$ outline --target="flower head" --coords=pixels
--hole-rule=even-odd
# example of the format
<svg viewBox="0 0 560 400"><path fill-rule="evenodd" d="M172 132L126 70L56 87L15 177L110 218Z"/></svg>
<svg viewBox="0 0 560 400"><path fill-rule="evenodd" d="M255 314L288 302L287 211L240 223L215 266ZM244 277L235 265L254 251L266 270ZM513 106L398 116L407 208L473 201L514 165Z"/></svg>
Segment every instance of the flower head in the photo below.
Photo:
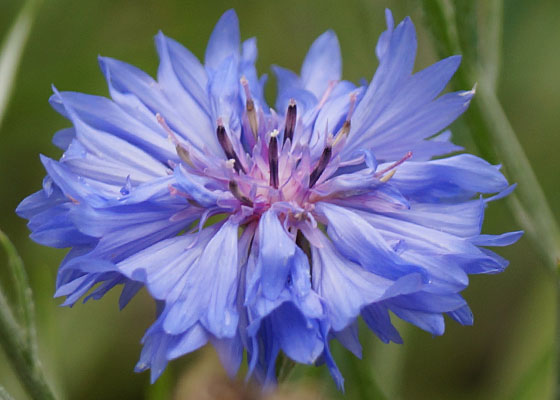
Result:
<svg viewBox="0 0 560 400"><path fill-rule="evenodd" d="M485 204L512 191L499 168L467 153L433 160L461 149L450 142L450 132L443 130L466 110L475 90L440 94L459 65L461 57L453 56L413 74L416 45L414 26L408 18L394 28L392 14L386 11L387 27L375 49L380 64L371 82L362 86L341 80L341 57L336 34L328 30L313 43L299 74L275 66L279 84L275 110L267 105L263 92L266 76L259 77L254 66L257 54L255 38L240 43L238 20L233 10L223 14L210 39L203 64L181 45L160 33L155 37L160 60L156 81L133 66L110 58L99 59L112 99L53 89L52 105L74 125L55 134L54 143L65 151L59 162L42 156L47 175L42 190L25 199L16 211L28 220L32 238L43 245L72 248L59 268L56 296L65 296L69 306L82 297L98 299L114 286L122 285L121 308L144 286L158 303L157 319L146 333L138 370L151 369L153 381L171 360L212 342L229 373L235 374L246 351L250 372L264 382L275 381L275 362L280 352L300 364L326 363L339 386L343 381L329 350L329 340L336 339L359 357L361 350L355 325L359 316L382 341L402 342L388 312L438 336L444 332L443 313L462 324L472 324L472 313L460 293L468 284L468 274L501 272L508 262L483 246L503 246L517 241L520 231L495 236L480 234Z"/></svg>

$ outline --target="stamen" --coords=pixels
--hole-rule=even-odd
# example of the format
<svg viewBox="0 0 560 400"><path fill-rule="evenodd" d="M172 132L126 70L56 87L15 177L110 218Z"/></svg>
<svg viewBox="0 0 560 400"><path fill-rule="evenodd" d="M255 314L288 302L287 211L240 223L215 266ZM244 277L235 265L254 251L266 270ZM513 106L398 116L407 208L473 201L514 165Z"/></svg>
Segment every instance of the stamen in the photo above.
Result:
<svg viewBox="0 0 560 400"><path fill-rule="evenodd" d="M78 200L73 197L69 195L66 195L66 196L73 204L78 205L80 204L79 200Z"/></svg>
<svg viewBox="0 0 560 400"><path fill-rule="evenodd" d="M156 113L156 120L169 136L169 138L175 145L179 145L179 140L167 124L164 118L158 113Z"/></svg>
<svg viewBox="0 0 560 400"><path fill-rule="evenodd" d="M191 160L190 155L187 149L180 144L176 144L176 151L181 160L185 162L187 164L192 167L194 167L194 165Z"/></svg>
<svg viewBox="0 0 560 400"><path fill-rule="evenodd" d="M240 81L244 89L246 97L246 110L249 123L252 132L255 139L257 138L258 132L258 121L257 114L255 109L254 102L252 98L249 86L248 80L243 76Z"/></svg>
<svg viewBox="0 0 560 400"><path fill-rule="evenodd" d="M277 135L280 133L276 129L271 132L270 136L269 149L268 147L270 178L269 182L271 186L277 189L279 184L278 163L278 146Z"/></svg>
<svg viewBox="0 0 560 400"><path fill-rule="evenodd" d="M324 150L320 158L310 176L309 188L312 188L318 180L326 168L330 160L332 153L332 147L329 145L327 145Z"/></svg>
<svg viewBox="0 0 560 400"><path fill-rule="evenodd" d="M388 173L380 178L379 181L384 183L390 180L395 174L397 170L395 168Z"/></svg>
<svg viewBox="0 0 560 400"><path fill-rule="evenodd" d="M323 95L317 107L317 109L321 109L324 105L328 99L334 88L338 83L338 81L337 80L333 80L329 82L328 86Z"/></svg>
<svg viewBox="0 0 560 400"><path fill-rule="evenodd" d="M351 126L351 117L352 117L357 99L357 95L353 92L350 96L350 103L349 108L346 119L343 125L337 134L334 142L333 146L339 142L344 137L349 134Z"/></svg>
<svg viewBox="0 0 560 400"><path fill-rule="evenodd" d="M285 124L285 128L283 142L284 144L288 138L293 144L293 137L295 129L297 118L297 108L295 100L291 99L287 110Z"/></svg>
<svg viewBox="0 0 560 400"><path fill-rule="evenodd" d="M161 115L162 114L156 113L156 120L169 135L169 139L175 144L177 154L181 160L190 166L194 167L188 151L179 141L177 137L167 124L165 120Z"/></svg>
<svg viewBox="0 0 560 400"><path fill-rule="evenodd" d="M349 110L347 116L347 121L350 121L353 115L357 99L357 95L356 93L352 93L350 96L350 101Z"/></svg>
<svg viewBox="0 0 560 400"><path fill-rule="evenodd" d="M236 199L237 199L242 203L250 207L253 207L253 202L246 196L241 192L238 185L235 181L231 180L228 185L230 191Z"/></svg>
<svg viewBox="0 0 560 400"><path fill-rule="evenodd" d="M191 198L187 194L179 190L173 186L172 185L168 185L168 189L169 193L173 196L181 197L190 200Z"/></svg>
<svg viewBox="0 0 560 400"><path fill-rule="evenodd" d="M235 161L234 166L237 173L241 170L244 174L246 171L239 159L233 148L232 144L223 125L222 119L218 117L217 125L218 123L217 132L217 137L220 144L225 154L228 159L232 159Z"/></svg>
<svg viewBox="0 0 560 400"><path fill-rule="evenodd" d="M380 171L375 174L376 176L380 176L392 170L406 161L411 158L413 154L412 151L408 151L402 159L392 164L386 168L381 171ZM390 179L390 177L386 179Z"/></svg>

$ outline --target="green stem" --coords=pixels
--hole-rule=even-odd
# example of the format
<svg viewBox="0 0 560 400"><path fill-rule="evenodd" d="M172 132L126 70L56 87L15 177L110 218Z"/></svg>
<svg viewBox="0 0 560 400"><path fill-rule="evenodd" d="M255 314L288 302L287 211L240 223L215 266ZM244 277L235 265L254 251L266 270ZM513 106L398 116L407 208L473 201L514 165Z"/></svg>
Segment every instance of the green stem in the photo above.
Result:
<svg viewBox="0 0 560 400"><path fill-rule="evenodd" d="M481 36L485 39L479 44L481 67L481 72L484 72L485 78L485 82L496 92L501 66L502 46L502 41L503 33L502 29L503 23L503 0L487 0L479 3L481 9L482 19Z"/></svg>
<svg viewBox="0 0 560 400"><path fill-rule="evenodd" d="M5 387L0 386L0 400L13 400L13 397L9 395L9 393L3 388Z"/></svg>
<svg viewBox="0 0 560 400"><path fill-rule="evenodd" d="M456 87L469 87L478 75L483 77L482 84L466 116L474 140L482 155L493 160L493 151L485 141L491 141L499 158L505 162L506 172L512 180L520 183L514 195L509 197L509 204L518 223L523 227L534 246L539 252L552 272L560 275L560 230L536 176L495 93L496 82L500 65L501 25L503 19L502 0L491 0L489 15L494 16L495 21L484 21L495 26L489 30L489 46L483 56L484 70L489 71L485 75L481 73L476 61L467 57L464 61L464 67L459 70L455 80ZM423 0L427 21L441 56L449 55L449 51L461 53L461 43L466 44L465 38L472 37L468 30L476 29L476 25L463 26L454 37L453 32L457 32L457 19L446 11L444 0ZM560 399L560 348L557 341L556 348L557 380L556 397ZM560 336L560 320L557 321L558 340ZM560 312L560 300L557 304L557 312ZM560 287L556 295L560 299ZM459 36L464 40L456 40Z"/></svg>
<svg viewBox="0 0 560 400"><path fill-rule="evenodd" d="M277 362L278 367L277 370L277 380L279 384L287 381L289 378L296 364L295 362L285 355L281 353Z"/></svg>
<svg viewBox="0 0 560 400"><path fill-rule="evenodd" d="M560 258L560 231L537 178L493 89L485 84L481 84L465 118L472 134L473 139L481 155L490 161L503 160L506 172L510 179L519 184L510 203L517 221L526 231L534 246L539 252L551 270L557 271ZM452 53L461 53L458 28L453 7L443 0L424 0L423 4L427 20L427 24L433 35L441 56L446 56ZM455 88L467 88L473 85L478 75L478 68L476 61L465 58L462 67L458 70L454 82Z"/></svg>
<svg viewBox="0 0 560 400"><path fill-rule="evenodd" d="M32 24L37 11L38 6L41 0L28 0L25 4L9 30L0 48L0 127L1 125L15 80L20 60L31 30Z"/></svg>
<svg viewBox="0 0 560 400"><path fill-rule="evenodd" d="M16 310L25 331L24 338L27 346L35 357L36 353L36 333L34 311L34 306L31 289L28 282L28 278L21 258L12 243L2 230L0 230L0 243L4 248L8 257L8 264L14 281L17 300Z"/></svg>
<svg viewBox="0 0 560 400"><path fill-rule="evenodd" d="M0 344L3 348L8 358L11 362L24 387L33 399L42 400L54 400L55 398L50 389L47 383L38 360L33 354L31 350L22 339L23 335L21 330L18 326L11 313L4 295L0 291Z"/></svg>

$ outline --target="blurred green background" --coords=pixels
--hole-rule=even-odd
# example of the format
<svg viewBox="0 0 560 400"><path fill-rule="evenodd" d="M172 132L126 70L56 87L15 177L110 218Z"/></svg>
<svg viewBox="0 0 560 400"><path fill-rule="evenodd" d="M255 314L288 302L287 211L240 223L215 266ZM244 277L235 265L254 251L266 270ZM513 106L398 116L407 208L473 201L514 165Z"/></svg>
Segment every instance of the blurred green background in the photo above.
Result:
<svg viewBox="0 0 560 400"><path fill-rule="evenodd" d="M36 302L40 352L44 367L57 393L65 399L138 399L142 398L239 399L257 395L227 381L212 349L206 349L173 362L158 383L150 387L148 373L136 374L132 371L141 351L140 339L154 318L154 303L142 292L125 310L118 312L116 291L100 301L78 304L72 309L58 307L60 300L52 298L56 271L65 251L42 247L29 240L26 224L13 213L16 206L26 196L39 189L44 173L38 157L39 152L58 159L61 152L50 143L54 132L70 125L47 104L53 83L58 89L108 95L96 58L99 54L127 61L154 75L158 64L152 37L160 29L202 57L211 29L224 10L234 7L240 16L242 38L258 36L260 73L269 72L269 65L278 64L298 71L308 47L319 34L332 27L338 35L344 56L344 78L356 81L365 76L369 81L377 64L373 51L379 34L384 30L384 7L391 7L397 21L410 14L417 27L419 43L416 70L435 62L435 52L424 27L418 1L331 0L285 1L239 0L235 1L127 0L44 0L21 62L9 107L0 131L0 228L10 236L25 260ZM384 345L365 329L361 335L364 346L364 360L358 361L336 348L346 382L346 397L336 391L324 368L297 367L289 384L272 398L351 399L371 398L372 378L389 399L550 399L556 381L554 360L556 312L555 277L549 273L525 237L517 244L498 252L512 261L506 272L496 276L473 276L465 295L475 315L474 327L462 327L450 320L444 337L436 337L399 323L405 345ZM505 0L502 66L498 94L557 217L560 192L558 188L560 105L560 50L560 3L556 0L525 1ZM484 227L486 234L518 229L504 200L489 206ZM17 400L27 398L0 351L0 382ZM0 38L4 36L22 5L20 0L0 0ZM454 125L455 141L474 151L459 121ZM1 267L0 282L10 281ZM273 77L268 92L275 93Z"/></svg>

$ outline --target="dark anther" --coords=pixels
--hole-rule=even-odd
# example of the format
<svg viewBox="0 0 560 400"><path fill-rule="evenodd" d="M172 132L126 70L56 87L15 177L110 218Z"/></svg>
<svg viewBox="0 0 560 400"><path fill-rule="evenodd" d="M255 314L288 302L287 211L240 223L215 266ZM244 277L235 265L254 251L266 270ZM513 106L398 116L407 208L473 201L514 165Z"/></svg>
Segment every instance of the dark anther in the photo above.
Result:
<svg viewBox="0 0 560 400"><path fill-rule="evenodd" d="M228 160L230 159L234 159L234 166L235 170L239 173L240 169L244 174L246 171L239 159L233 148L232 144L220 119L218 121L217 134L218 140Z"/></svg>
<svg viewBox="0 0 560 400"><path fill-rule="evenodd" d="M295 101L291 98L287 111L286 115L284 135L283 140L284 144L288 138L291 142L293 142L293 137L295 129L297 117L297 107Z"/></svg>
<svg viewBox="0 0 560 400"><path fill-rule="evenodd" d="M277 139L278 131L274 130L271 134L268 151L269 158L270 180L270 185L277 189L279 184L278 163L278 143Z"/></svg>
<svg viewBox="0 0 560 400"><path fill-rule="evenodd" d="M310 176L309 188L312 188L318 180L326 168L330 160L332 152L332 147L328 145L326 146L320 158Z"/></svg>
<svg viewBox="0 0 560 400"><path fill-rule="evenodd" d="M250 207L254 206L253 205L253 202L246 196L242 193L241 192L238 185L235 181L231 180L228 185L230 191L233 195L236 198L242 203Z"/></svg>

